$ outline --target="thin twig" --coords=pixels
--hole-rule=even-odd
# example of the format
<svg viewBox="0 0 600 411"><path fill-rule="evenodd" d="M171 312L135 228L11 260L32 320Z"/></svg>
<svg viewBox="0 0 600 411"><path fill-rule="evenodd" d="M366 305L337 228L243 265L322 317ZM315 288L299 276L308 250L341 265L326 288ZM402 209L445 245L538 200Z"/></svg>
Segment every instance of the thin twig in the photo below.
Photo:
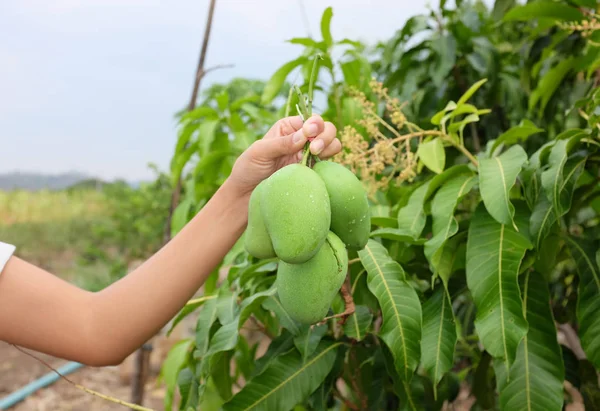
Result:
<svg viewBox="0 0 600 411"><path fill-rule="evenodd" d="M217 297L216 295L208 295L210 296L205 296L190 300L185 304L187 306L194 305L198 303L203 303L201 302L207 301L213 299Z"/></svg>
<svg viewBox="0 0 600 411"><path fill-rule="evenodd" d="M397 142L402 141L416 137L418 137L428 135L442 136L444 135L441 131L433 130L426 130L424 131L420 131L411 133L397 137L388 141L387 143L392 144L396 143ZM377 149L374 147L365 152L365 154L374 152Z"/></svg>
<svg viewBox="0 0 600 411"><path fill-rule="evenodd" d="M191 97L187 107L187 111L192 111L196 105L197 97L200 84L205 72L204 67L213 19L216 0L211 0L209 6L206 25L196 73ZM163 243L170 241L171 235L171 231L172 217L175 210L179 203L182 187L182 180L180 176L171 195L171 203L165 226L165 230L163 234Z"/></svg>
<svg viewBox="0 0 600 411"><path fill-rule="evenodd" d="M16 345L12 344L11 345L21 352L41 363L55 373L61 378L78 389L95 396L110 402L118 404L132 409L138 411L156 411L149 408L144 407L111 397L105 395L87 388L76 383L71 380L62 374L46 362L33 354L28 352Z"/></svg>

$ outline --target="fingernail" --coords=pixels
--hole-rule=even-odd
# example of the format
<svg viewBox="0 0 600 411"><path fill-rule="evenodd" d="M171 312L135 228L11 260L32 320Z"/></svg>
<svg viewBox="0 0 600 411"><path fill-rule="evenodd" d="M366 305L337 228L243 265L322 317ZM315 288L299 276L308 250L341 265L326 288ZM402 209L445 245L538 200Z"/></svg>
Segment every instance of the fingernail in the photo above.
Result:
<svg viewBox="0 0 600 411"><path fill-rule="evenodd" d="M302 129L300 129L293 134L293 140L294 144L297 144L306 140L306 137L305 137L303 132Z"/></svg>
<svg viewBox="0 0 600 411"><path fill-rule="evenodd" d="M323 151L324 147L324 143L323 140L319 139L317 139L312 142L310 146L311 150L311 151L314 155L318 155L319 154Z"/></svg>
<svg viewBox="0 0 600 411"><path fill-rule="evenodd" d="M316 136L318 132L318 127L316 124L312 123L307 126L307 131L308 137L316 137Z"/></svg>

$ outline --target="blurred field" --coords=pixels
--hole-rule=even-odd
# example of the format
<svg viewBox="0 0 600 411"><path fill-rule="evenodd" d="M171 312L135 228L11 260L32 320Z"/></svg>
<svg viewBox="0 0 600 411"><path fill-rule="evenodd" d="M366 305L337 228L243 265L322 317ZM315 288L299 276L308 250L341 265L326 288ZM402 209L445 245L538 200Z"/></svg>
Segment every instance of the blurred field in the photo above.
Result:
<svg viewBox="0 0 600 411"><path fill-rule="evenodd" d="M109 204L107 197L103 192L87 189L86 190L42 191L33 192L16 190L8 192L0 191L0 240L17 246L17 255L64 278L78 283L102 274L107 269L101 265L93 266L78 265L79 257L88 245L87 239L95 226L101 224L108 218Z"/></svg>

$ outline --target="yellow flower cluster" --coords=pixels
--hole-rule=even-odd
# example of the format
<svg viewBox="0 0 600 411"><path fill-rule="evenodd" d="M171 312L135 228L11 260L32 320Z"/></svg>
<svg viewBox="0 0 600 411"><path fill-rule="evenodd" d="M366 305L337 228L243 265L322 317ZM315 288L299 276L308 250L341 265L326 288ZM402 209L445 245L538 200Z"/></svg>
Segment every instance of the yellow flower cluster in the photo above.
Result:
<svg viewBox="0 0 600 411"><path fill-rule="evenodd" d="M356 125L346 125L340 133L340 138L344 147L343 151L337 155L336 160L348 166L363 182L370 195L374 195L378 190L387 188L392 181L399 184L405 181L412 181L417 174L417 162L415 154L411 150L410 140L414 138L422 139L423 136L430 133L421 129L408 121L402 110L403 106L397 99L390 97L386 88L379 81L371 80L370 87L379 102L385 104L385 111L383 116L378 115L378 106L363 93L355 89L349 90L349 94L360 104L363 114L362 118L356 121ZM357 130L357 126L362 126L366 132L364 136ZM408 134L401 133L408 130ZM387 122L383 117L389 118Z"/></svg>
<svg viewBox="0 0 600 411"><path fill-rule="evenodd" d="M589 18L589 20L584 20L579 23L568 22L568 23L563 22L559 22L558 25L562 29L571 31L572 32L577 31L581 32L582 36L588 39L589 43L594 46L600 46L600 43L592 40L590 38L594 32L600 30L600 15L593 13L589 13L585 12Z"/></svg>

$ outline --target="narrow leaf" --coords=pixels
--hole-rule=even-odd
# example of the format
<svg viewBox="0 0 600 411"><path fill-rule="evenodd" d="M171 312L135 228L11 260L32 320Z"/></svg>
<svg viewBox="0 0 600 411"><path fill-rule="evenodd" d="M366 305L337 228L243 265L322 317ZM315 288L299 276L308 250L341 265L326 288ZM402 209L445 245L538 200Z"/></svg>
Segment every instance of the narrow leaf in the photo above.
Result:
<svg viewBox="0 0 600 411"><path fill-rule="evenodd" d="M424 210L425 203L432 194L442 185L447 181L456 176L464 173L473 174L467 165L457 165L449 168L442 173L435 176L414 191L410 196L406 205L399 210L398 217L398 234L412 237L415 239L419 238L426 222L426 216Z"/></svg>
<svg viewBox="0 0 600 411"><path fill-rule="evenodd" d="M331 22L333 15L333 11L331 7L327 7L324 12L322 16L321 23L320 28L321 26L321 33L324 41L328 48L332 46L333 41L330 28Z"/></svg>
<svg viewBox="0 0 600 411"><path fill-rule="evenodd" d="M508 382L503 388L500 394L501 409L515 411L561 411L563 406L563 383L565 375L561 349L556 337L557 333L550 305L550 296L547 283L539 273L533 272L527 272L524 277L522 289L524 315L529 324L528 332L519 345L515 361L510 369Z"/></svg>
<svg viewBox="0 0 600 411"><path fill-rule="evenodd" d="M471 96L488 80L486 79L481 79L470 87L459 99L457 103L456 102L457 106L460 106L468 101Z"/></svg>
<svg viewBox="0 0 600 411"><path fill-rule="evenodd" d="M289 332L283 331L280 336L279 336L272 341L269 346L266 353L261 357L256 360L256 366L251 376L254 377L262 373L266 369L267 369L271 362L291 350L294 350L294 337Z"/></svg>
<svg viewBox="0 0 600 411"><path fill-rule="evenodd" d="M202 157L210 152L210 147L213 142L215 138L217 128L220 124L220 120L204 120L198 129L198 133L199 151L201 157Z"/></svg>
<svg viewBox="0 0 600 411"><path fill-rule="evenodd" d="M304 363L298 352L292 351L274 360L265 371L248 382L241 391L223 406L224 411L240 411L253 410L257 411L288 410L301 403L321 384L333 366L336 356L336 351L341 343L330 343L322 342L313 355Z"/></svg>
<svg viewBox="0 0 600 411"><path fill-rule="evenodd" d="M294 343L302 357L305 361L314 351L317 347L323 337L327 333L328 329L327 323L320 325L316 325L304 326L300 334L294 337Z"/></svg>
<svg viewBox="0 0 600 411"><path fill-rule="evenodd" d="M582 347L589 361L593 364L596 369L600 369L600 314L600 273L600 269L597 261L594 261L594 254L598 252L593 245L567 236L567 241L571 254L575 260L579 279L577 310L577 317L579 324L579 334L581 341Z"/></svg>
<svg viewBox="0 0 600 411"><path fill-rule="evenodd" d="M390 258L384 246L370 239L365 248L358 253L360 259L368 274L367 280L369 289L376 297L382 310L383 320L379 335L385 342L394 356L395 367L403 381L409 381L420 360L421 353L420 342L421 338L422 316L420 301L415 291L405 280L405 274L401 266Z"/></svg>
<svg viewBox="0 0 600 411"><path fill-rule="evenodd" d="M349 337L358 341L360 341L365 338L367 332L371 324L373 316L369 308L363 305L357 305L355 308L355 312L349 317L344 325L344 333Z"/></svg>
<svg viewBox="0 0 600 411"><path fill-rule="evenodd" d="M417 151L417 155L427 168L438 174L442 173L445 166L445 152L443 144L440 138L436 138L430 141L420 144Z"/></svg>
<svg viewBox="0 0 600 411"><path fill-rule="evenodd" d="M581 173L585 164L586 157L576 157L575 163L571 162L571 166L567 167L570 152L581 138L577 136L570 139L558 140L552 148L548 160L549 168L542 172L541 177L542 186L548 199L551 203L557 219L566 213L570 209L573 192L575 184Z"/></svg>
<svg viewBox="0 0 600 411"><path fill-rule="evenodd" d="M501 144L508 145L512 145L526 140L530 136L544 131L543 129L539 128L532 122L530 120L524 119L518 125L511 128L499 136L493 143L491 148L490 153L493 154L497 147Z"/></svg>
<svg viewBox="0 0 600 411"><path fill-rule="evenodd" d="M302 56L294 60L288 62L279 68L273 75L265 85L261 99L262 104L265 105L269 103L276 97L290 72L307 61L307 56Z"/></svg>
<svg viewBox="0 0 600 411"><path fill-rule="evenodd" d="M425 243L424 252L432 267L434 274L438 273L442 246L447 239L455 234L458 230L458 223L454 215L455 208L464 195L468 193L476 182L476 176L466 174L462 174L455 177L446 182L437 192L434 197L431 204L431 213L433 221L432 228L432 237Z"/></svg>
<svg viewBox="0 0 600 411"><path fill-rule="evenodd" d="M523 165L527 160L527 155L522 147L518 146L513 146L499 156L488 159L482 158L479 162L479 184L482 198L486 208L490 215L499 223L515 227L513 219L515 210L509 198L509 194Z"/></svg>
<svg viewBox="0 0 600 411"><path fill-rule="evenodd" d="M527 4L514 7L505 14L503 20L506 21L544 19L551 19L565 21L579 21L583 19L583 14L576 8L558 2L547 0L538 0Z"/></svg>
<svg viewBox="0 0 600 411"><path fill-rule="evenodd" d="M454 352L457 339L456 326L451 304L449 297L444 287L438 287L428 300L423 304L423 334L421 343L422 361L423 366L432 380L435 388L445 373L449 371L453 364Z"/></svg>
<svg viewBox="0 0 600 411"><path fill-rule="evenodd" d="M503 360L507 372L514 359L518 345L526 333L528 325L523 315L522 303L517 279L520 265L526 250L532 246L526 237L517 231L510 225L500 224L492 218L480 204L471 220L467 243L466 270L468 287L471 292L477 311L475 326L483 345L492 356Z"/></svg>
<svg viewBox="0 0 600 411"><path fill-rule="evenodd" d="M294 335L298 335L300 332L300 327L299 323L292 318L287 312L279 300L277 296L273 296L263 301L263 307L268 310L272 311L276 315L280 322L282 326L288 330Z"/></svg>

